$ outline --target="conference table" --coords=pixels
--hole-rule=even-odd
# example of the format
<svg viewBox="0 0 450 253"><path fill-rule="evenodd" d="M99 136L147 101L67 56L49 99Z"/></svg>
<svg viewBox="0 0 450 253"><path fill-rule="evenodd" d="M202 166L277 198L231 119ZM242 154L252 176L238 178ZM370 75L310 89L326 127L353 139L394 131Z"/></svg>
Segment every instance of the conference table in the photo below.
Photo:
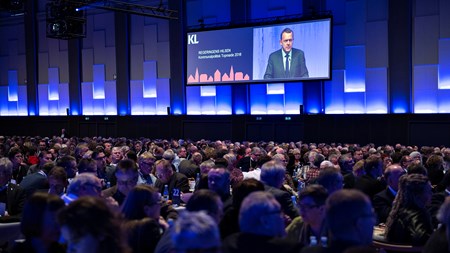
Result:
<svg viewBox="0 0 450 253"><path fill-rule="evenodd" d="M385 226L383 225L378 225L374 227L373 234L373 241L372 246L378 249L380 253L384 253L392 251L399 252L422 252L422 246L417 246L400 244L392 243L388 242L385 238Z"/></svg>

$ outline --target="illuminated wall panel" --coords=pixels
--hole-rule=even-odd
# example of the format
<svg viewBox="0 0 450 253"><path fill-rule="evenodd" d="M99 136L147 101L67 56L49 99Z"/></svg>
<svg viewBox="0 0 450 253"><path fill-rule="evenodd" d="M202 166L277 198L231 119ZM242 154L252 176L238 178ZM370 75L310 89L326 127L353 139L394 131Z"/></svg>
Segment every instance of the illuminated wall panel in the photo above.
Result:
<svg viewBox="0 0 450 253"><path fill-rule="evenodd" d="M334 78L330 81L325 81L325 114L344 114L344 88L345 70L333 70L332 77Z"/></svg>
<svg viewBox="0 0 450 253"><path fill-rule="evenodd" d="M439 54L438 81L438 88L441 89L450 89L450 38L445 38L447 39L440 39L439 42Z"/></svg>
<svg viewBox="0 0 450 253"><path fill-rule="evenodd" d="M285 87L284 83L270 83L272 84L267 84L267 94L285 94Z"/></svg>
<svg viewBox="0 0 450 253"><path fill-rule="evenodd" d="M216 96L216 86L201 86L200 88L200 92L202 97L215 96Z"/></svg>
<svg viewBox="0 0 450 253"><path fill-rule="evenodd" d="M345 49L345 61L346 67L344 92L365 92L365 73L366 63L365 50L365 46L347 46Z"/></svg>
<svg viewBox="0 0 450 253"><path fill-rule="evenodd" d="M366 108L365 110L366 105L365 100L365 93L363 92L353 92L349 93L344 93L345 108L344 110L346 114L361 114L366 113Z"/></svg>
<svg viewBox="0 0 450 253"><path fill-rule="evenodd" d="M217 86L216 89L217 93L216 98L216 114L221 115L231 115L232 113L232 106L231 108L232 102L232 90L231 86L227 85L222 85L224 86Z"/></svg>
<svg viewBox="0 0 450 253"><path fill-rule="evenodd" d="M441 113L450 113L450 90L439 90L438 93L438 112Z"/></svg>
<svg viewBox="0 0 450 253"><path fill-rule="evenodd" d="M156 83L157 93L156 113L159 115L167 115L167 107L170 107L170 81L169 79L165 79L159 78Z"/></svg>
<svg viewBox="0 0 450 253"><path fill-rule="evenodd" d="M366 71L366 113L372 114L383 113L388 113L387 103L388 105L387 97L388 99L387 92L387 87L388 89L387 80L387 68L367 68Z"/></svg>
<svg viewBox="0 0 450 253"><path fill-rule="evenodd" d="M8 100L8 87L6 86L0 86L0 115L3 116L7 116L9 115Z"/></svg>
<svg viewBox="0 0 450 253"><path fill-rule="evenodd" d="M144 115L143 90L143 82L141 81L131 81L130 84L130 96L131 114L134 115Z"/></svg>
<svg viewBox="0 0 450 253"><path fill-rule="evenodd" d="M18 74L16 70L9 70L8 73L8 101L12 102L14 101L18 101Z"/></svg>
<svg viewBox="0 0 450 253"><path fill-rule="evenodd" d="M208 115L214 115L216 114L215 105L216 97L214 96L201 96L201 114Z"/></svg>
<svg viewBox="0 0 450 253"><path fill-rule="evenodd" d="M285 113L288 114L299 114L300 112L300 105L303 105L303 83L285 83L284 87L285 91Z"/></svg>
<svg viewBox="0 0 450 253"><path fill-rule="evenodd" d="M145 61L143 67L144 73L143 88L143 98L153 98L157 97L156 91L157 71L156 61Z"/></svg>
<svg viewBox="0 0 450 253"><path fill-rule="evenodd" d="M59 100L59 72L58 68L49 68L48 71L48 100L51 101Z"/></svg>
<svg viewBox="0 0 450 253"><path fill-rule="evenodd" d="M95 64L97 65L93 65L93 98L96 99L105 99L105 65L101 64Z"/></svg>
<svg viewBox="0 0 450 253"><path fill-rule="evenodd" d="M254 84L250 85L250 114L267 114L267 101L266 94L267 90L266 89L266 85L262 84Z"/></svg>
<svg viewBox="0 0 450 253"><path fill-rule="evenodd" d="M414 69L414 113L437 113L438 105L438 91L437 82L438 78L437 76L438 70L438 66L434 65L424 65L422 66L415 66Z"/></svg>
<svg viewBox="0 0 450 253"><path fill-rule="evenodd" d="M106 81L105 84L105 95L106 97L104 105L105 114L108 115L117 115L117 100L116 85L116 81Z"/></svg>
<svg viewBox="0 0 450 253"><path fill-rule="evenodd" d="M193 87L186 87L186 97L187 111L187 115L200 115L201 113L201 109L200 98L201 100L200 93L200 88L199 86L195 86Z"/></svg>
<svg viewBox="0 0 450 253"><path fill-rule="evenodd" d="M18 87L18 100L17 105L18 115L23 116L27 116L28 114L27 94L27 87L26 85L22 85Z"/></svg>
<svg viewBox="0 0 450 253"><path fill-rule="evenodd" d="M285 113L284 108L284 94L269 94L266 96L267 102L267 114L283 114Z"/></svg>
<svg viewBox="0 0 450 253"><path fill-rule="evenodd" d="M82 98L82 105L83 115L94 115L93 98L93 94L92 83L90 82L86 82L81 84Z"/></svg>

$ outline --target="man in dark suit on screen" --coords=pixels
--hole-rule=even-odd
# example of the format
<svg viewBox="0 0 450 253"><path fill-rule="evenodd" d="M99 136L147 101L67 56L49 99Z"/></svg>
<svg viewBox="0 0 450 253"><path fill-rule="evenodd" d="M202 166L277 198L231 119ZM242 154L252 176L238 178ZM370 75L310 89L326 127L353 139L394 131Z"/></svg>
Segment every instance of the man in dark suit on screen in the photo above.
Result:
<svg viewBox="0 0 450 253"><path fill-rule="evenodd" d="M308 68L307 70L306 63L304 53L301 49L292 48L294 39L293 32L290 28L285 28L281 34L280 44L282 48L270 54L268 62L264 76L264 79L291 78L305 78L309 77Z"/></svg>

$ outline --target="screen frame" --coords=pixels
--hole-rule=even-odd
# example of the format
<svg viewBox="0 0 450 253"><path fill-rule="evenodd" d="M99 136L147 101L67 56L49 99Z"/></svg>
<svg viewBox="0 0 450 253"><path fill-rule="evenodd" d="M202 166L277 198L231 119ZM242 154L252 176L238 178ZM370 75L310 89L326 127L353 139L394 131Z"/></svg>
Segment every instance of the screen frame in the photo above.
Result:
<svg viewBox="0 0 450 253"><path fill-rule="evenodd" d="M330 14L320 16L296 18L273 18L263 22L235 25L226 25L211 27L203 27L191 29L187 29L184 35L184 75L183 75L185 87L206 86L238 85L258 84L281 83L309 82L320 81L328 81L332 79L332 64L333 54L332 50L333 46L333 16ZM301 77L291 78L283 78L248 80L236 81L228 82L224 81L218 82L210 82L188 83L188 79L189 75L188 70L188 35L192 33L199 32L230 30L244 28L250 28L254 30L256 28L263 28L281 26L286 26L304 23L310 23L318 21L328 21L329 25L328 38L329 38L328 51L329 51L328 58L328 63L327 76L302 78Z"/></svg>

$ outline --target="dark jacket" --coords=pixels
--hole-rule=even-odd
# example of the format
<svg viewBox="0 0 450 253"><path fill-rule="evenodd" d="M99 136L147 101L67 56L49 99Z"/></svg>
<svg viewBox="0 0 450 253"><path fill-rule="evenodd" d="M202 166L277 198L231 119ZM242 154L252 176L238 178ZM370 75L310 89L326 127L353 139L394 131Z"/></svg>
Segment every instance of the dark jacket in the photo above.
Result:
<svg viewBox="0 0 450 253"><path fill-rule="evenodd" d="M385 223L387 219L392 208L393 200L394 202L395 197L391 191L391 190L387 188L374 196L372 202L375 212L377 216L377 224L380 223Z"/></svg>
<svg viewBox="0 0 450 253"><path fill-rule="evenodd" d="M173 193L173 189L179 189L181 193L182 192L185 193L189 192L189 187L188 178L184 175L180 173L175 172L171 178L170 177L170 181L165 184L160 181L159 179L155 182L155 186L159 191L162 195L164 192L164 187L167 183L168 187L169 195L169 199L172 200Z"/></svg>
<svg viewBox="0 0 450 253"><path fill-rule="evenodd" d="M389 242L403 244L414 245L419 246L424 245L429 238L433 231L433 227L432 225L430 213L425 209L414 207L399 209L399 211L396 218L389 229L387 233L386 238Z"/></svg>

